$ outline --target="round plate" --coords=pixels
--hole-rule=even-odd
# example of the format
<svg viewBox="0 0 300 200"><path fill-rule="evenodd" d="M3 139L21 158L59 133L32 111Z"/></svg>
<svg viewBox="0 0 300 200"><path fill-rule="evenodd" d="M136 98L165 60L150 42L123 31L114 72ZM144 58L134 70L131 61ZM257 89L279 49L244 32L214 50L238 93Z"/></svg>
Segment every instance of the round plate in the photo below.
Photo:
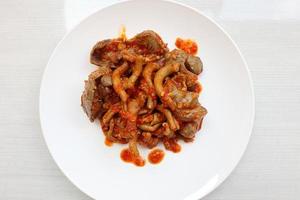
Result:
<svg viewBox="0 0 300 200"><path fill-rule="evenodd" d="M170 199L174 200L189 199L199 199L214 189L227 177L237 164L246 148L251 132L254 116L254 95L250 75L246 64L236 45L224 30L214 22L203 14L191 8L172 2L139 0L119 3L101 10L88 17L76 27L59 43L52 56L45 71L40 92L40 117L43 133L49 149L58 166L71 181L81 190L93 198L98 199L129 199L134 200L149 199ZM104 138L99 124L90 122L80 106L80 97L84 87L84 81L96 67L89 64L89 53L96 42L103 39L117 37L121 25L125 25L127 29L127 36L131 37L144 30L149 29L156 31L168 45L173 50L176 37L190 38L196 40L199 45L199 54L204 64L204 71L199 77L204 89L200 96L200 102L208 109L208 113L203 122L203 127L193 143L182 143L182 150L178 155L167 151L163 162L155 166L148 163L142 168L122 162L119 156L121 150L125 145L115 145L110 148L104 145ZM148 150L141 148L143 157L146 157Z"/></svg>

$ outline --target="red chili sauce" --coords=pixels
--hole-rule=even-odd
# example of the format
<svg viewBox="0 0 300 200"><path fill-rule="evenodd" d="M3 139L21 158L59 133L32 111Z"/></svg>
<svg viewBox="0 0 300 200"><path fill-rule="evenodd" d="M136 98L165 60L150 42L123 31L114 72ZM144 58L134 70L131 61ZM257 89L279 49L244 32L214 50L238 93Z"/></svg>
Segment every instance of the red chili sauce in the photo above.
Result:
<svg viewBox="0 0 300 200"><path fill-rule="evenodd" d="M151 164L157 164L161 162L163 160L164 156L164 152L161 150L159 149L155 149L151 151L148 156L148 159Z"/></svg>
<svg viewBox="0 0 300 200"><path fill-rule="evenodd" d="M134 157L128 148L124 149L121 152L120 156L123 161L126 162L135 164L137 166L141 167L145 165L145 160L144 160L140 157Z"/></svg>
<svg viewBox="0 0 300 200"><path fill-rule="evenodd" d="M190 39L185 39L177 38L175 43L176 47L184 51L189 54L194 55L197 53L198 49L197 43Z"/></svg>
<svg viewBox="0 0 300 200"><path fill-rule="evenodd" d="M113 142L107 138L105 140L105 145L109 147L111 147L113 144Z"/></svg>

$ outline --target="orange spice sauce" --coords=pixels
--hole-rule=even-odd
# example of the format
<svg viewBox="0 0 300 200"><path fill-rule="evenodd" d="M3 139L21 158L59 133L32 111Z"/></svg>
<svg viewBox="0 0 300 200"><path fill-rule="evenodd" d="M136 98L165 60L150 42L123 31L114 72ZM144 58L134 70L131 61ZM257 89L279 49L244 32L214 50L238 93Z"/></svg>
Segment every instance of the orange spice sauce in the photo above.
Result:
<svg viewBox="0 0 300 200"><path fill-rule="evenodd" d="M198 46L196 42L190 39L185 39L177 38L175 43L176 47L184 51L189 54L193 55L197 54L198 48Z"/></svg>

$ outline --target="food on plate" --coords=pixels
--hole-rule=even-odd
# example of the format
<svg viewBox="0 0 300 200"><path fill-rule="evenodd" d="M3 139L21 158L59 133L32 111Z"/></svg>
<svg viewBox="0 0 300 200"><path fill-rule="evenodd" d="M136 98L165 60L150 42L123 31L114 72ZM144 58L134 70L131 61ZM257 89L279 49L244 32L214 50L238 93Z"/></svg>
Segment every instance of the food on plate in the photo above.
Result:
<svg viewBox="0 0 300 200"><path fill-rule="evenodd" d="M106 139L104 143L110 146L114 143L128 144L128 147L121 152L121 159L141 167L146 164L138 149L138 145L151 149L155 147L161 142L168 151L179 152L182 147L177 143L179 139L189 142L194 140L196 133L200 130L203 119L208 112L200 103L198 98L203 88L198 80L198 76L203 70L202 60L196 55L198 47L194 41L177 38L176 43L177 49L170 51L166 44L158 34L151 30L144 31L127 40L124 28L118 38L102 40L95 44L90 55L90 62L98 67L90 74L85 82L85 87L81 99L81 104L90 121L99 120ZM152 150L148 157L149 162L153 164L159 163L164 158L164 152L159 149Z"/></svg>
<svg viewBox="0 0 300 200"><path fill-rule="evenodd" d="M157 164L161 162L164 157L164 152L161 150L159 149L155 149L151 151L148 156L148 159L151 164Z"/></svg>
<svg viewBox="0 0 300 200"><path fill-rule="evenodd" d="M178 46L178 48L183 50L189 54L195 55L197 52L198 48L197 43L190 39L187 39L177 38L175 44L177 48Z"/></svg>

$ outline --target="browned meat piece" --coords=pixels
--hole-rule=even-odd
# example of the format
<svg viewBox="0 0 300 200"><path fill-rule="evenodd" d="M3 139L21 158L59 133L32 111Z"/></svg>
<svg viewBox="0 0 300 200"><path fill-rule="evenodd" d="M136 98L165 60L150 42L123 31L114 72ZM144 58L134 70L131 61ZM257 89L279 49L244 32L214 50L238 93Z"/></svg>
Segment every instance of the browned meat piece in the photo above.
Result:
<svg viewBox="0 0 300 200"><path fill-rule="evenodd" d="M203 68L203 64L200 58L196 56L190 55L189 55L185 63L185 65L189 71L193 72L193 73L198 75L202 72Z"/></svg>
<svg viewBox="0 0 300 200"><path fill-rule="evenodd" d="M207 114L207 110L203 107L201 105L197 105L199 106L189 109L190 108L182 109L176 109L174 112L174 116L175 114L176 119L186 122L188 122L201 119Z"/></svg>
<svg viewBox="0 0 300 200"><path fill-rule="evenodd" d="M171 51L166 55L167 62L173 62L180 63L182 68L186 66L184 65L188 56L188 54L182 50L180 49L175 49Z"/></svg>
<svg viewBox="0 0 300 200"><path fill-rule="evenodd" d="M176 105L178 109L185 108L192 108L197 106L198 100L198 94L194 92L185 91L174 89L169 95L169 96L173 101Z"/></svg>
<svg viewBox="0 0 300 200"><path fill-rule="evenodd" d="M125 41L120 38L116 39L111 39L99 41L93 48L90 55L90 62L98 66L107 66L113 68L123 57L133 63L132 55L136 54L141 54L146 56L146 61L150 61L160 59L168 50L167 45L163 42L159 35L152 31L148 30L136 35L136 36L129 40Z"/></svg>
<svg viewBox="0 0 300 200"><path fill-rule="evenodd" d="M91 121L93 121L97 118L102 107L103 102L102 101L102 97L106 92L104 87L99 90L98 85L99 79L104 75L111 73L110 69L106 67L100 67L99 69L91 73L87 81L85 81L85 89L81 97L81 104L85 112Z"/></svg>
<svg viewBox="0 0 300 200"><path fill-rule="evenodd" d="M201 119L207 114L207 110L203 107L200 104L198 100L199 93L195 92L188 91L188 86L193 84L193 83L189 77L191 77L187 74L179 73L179 74L170 79L166 81L164 88L164 91L166 91L165 98L166 99L165 103L169 106L173 106L175 109L172 110L174 115L177 119L181 121L188 122ZM194 84L196 83L195 81Z"/></svg>
<svg viewBox="0 0 300 200"><path fill-rule="evenodd" d="M122 57L120 53L121 50L126 47L126 46L122 40L118 39L110 39L106 40L103 40L98 42L93 48L90 54L90 62L98 66L103 66L114 67L113 65L114 63L118 63L119 61Z"/></svg>
<svg viewBox="0 0 300 200"><path fill-rule="evenodd" d="M199 57L187 54L186 52L180 49L175 49L173 50L167 54L167 62L173 62L180 63L181 65L180 71L189 74L190 72L194 73L191 75L197 75L201 73L203 68L203 65L201 60Z"/></svg>
<svg viewBox="0 0 300 200"><path fill-rule="evenodd" d="M167 80L164 87L164 91L167 91L166 95L173 101L169 102L170 101L165 102L169 105L169 103L176 106L178 109L183 108L190 108L194 107L198 105L198 93L194 92L187 91L187 82L189 81L187 76L181 73L172 78L172 79Z"/></svg>
<svg viewBox="0 0 300 200"><path fill-rule="evenodd" d="M168 50L167 46L163 41L159 35L153 31L149 30L146 30L136 35L136 36L129 40L128 41L129 46L132 46L136 52L136 53L145 55L149 54L153 54L159 56L164 55Z"/></svg>
<svg viewBox="0 0 300 200"><path fill-rule="evenodd" d="M179 134L181 134L183 137L188 138L194 138L195 135L197 131L198 125L198 123L196 122L187 122L189 123L184 123L179 131L178 130Z"/></svg>

